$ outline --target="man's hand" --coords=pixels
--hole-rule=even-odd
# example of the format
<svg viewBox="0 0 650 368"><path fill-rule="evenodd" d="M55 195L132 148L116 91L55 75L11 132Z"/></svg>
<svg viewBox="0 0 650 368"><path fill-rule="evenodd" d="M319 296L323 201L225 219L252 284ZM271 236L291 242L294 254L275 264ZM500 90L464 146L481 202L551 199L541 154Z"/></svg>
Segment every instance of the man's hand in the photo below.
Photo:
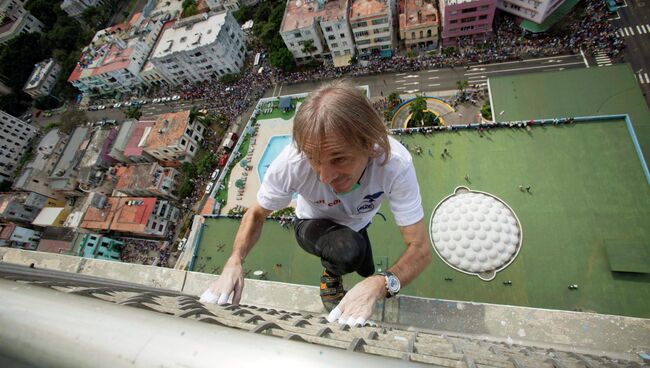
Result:
<svg viewBox="0 0 650 368"><path fill-rule="evenodd" d="M226 303L233 292L232 304L238 305L240 301L244 284L243 268L240 262L235 258L231 257L224 266L223 272L217 280L211 284L207 290L201 295L200 302L206 303L217 304L221 305Z"/></svg>
<svg viewBox="0 0 650 368"><path fill-rule="evenodd" d="M367 278L362 281L349 290L337 307L333 309L327 318L329 322L337 321L341 324L346 324L350 326L358 325L362 327L372 314L374 308L375 302L385 298L386 294L385 280L384 277L375 275Z"/></svg>

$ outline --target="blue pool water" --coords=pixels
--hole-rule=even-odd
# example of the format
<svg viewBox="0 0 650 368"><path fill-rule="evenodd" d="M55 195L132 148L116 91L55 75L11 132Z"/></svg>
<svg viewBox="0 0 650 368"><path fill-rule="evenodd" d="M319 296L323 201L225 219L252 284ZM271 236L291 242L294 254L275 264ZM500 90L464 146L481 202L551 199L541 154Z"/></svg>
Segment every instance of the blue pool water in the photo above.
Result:
<svg viewBox="0 0 650 368"><path fill-rule="evenodd" d="M259 177L261 182L262 182L270 164L287 145L291 143L292 139L291 135L283 135L281 136L275 136L271 137L259 162L257 168Z"/></svg>

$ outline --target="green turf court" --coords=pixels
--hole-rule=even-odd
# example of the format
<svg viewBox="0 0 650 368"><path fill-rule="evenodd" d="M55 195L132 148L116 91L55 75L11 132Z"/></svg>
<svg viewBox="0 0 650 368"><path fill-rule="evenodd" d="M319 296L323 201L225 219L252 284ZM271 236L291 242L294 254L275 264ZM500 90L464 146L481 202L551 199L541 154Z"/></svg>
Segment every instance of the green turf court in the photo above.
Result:
<svg viewBox="0 0 650 368"><path fill-rule="evenodd" d="M416 145L422 146L424 154L414 158L423 200L427 228L432 211L438 202L460 185L494 194L508 203L520 219L523 229L523 246L517 259L489 283L453 270L435 256L429 268L402 292L426 297L571 310L580 310L650 318L650 307L644 300L650 300L650 274L611 272L606 247L615 244L637 244L650 251L650 191L624 121L620 120L559 126L534 127L530 133L523 129L492 129L481 138L476 131L444 132L425 137L420 135L398 137L413 150ZM252 278L255 270L268 271L268 280L316 285L322 270L318 259L303 252L294 240L292 231L268 220L258 244L247 259L245 266ZM239 221L228 219L207 219L195 265L195 271L218 273L230 251ZM378 215L369 230L376 262L393 264L405 247L386 203L380 212L387 217L386 223ZM519 184L532 186L532 194L520 192ZM452 158L442 159L440 154L445 147ZM568 290L569 284L579 284L579 290ZM504 280L512 280L512 286L503 285ZM345 281L351 283L359 279L355 276ZM226 244L219 252L218 244ZM470 183L464 181L467 173Z"/></svg>

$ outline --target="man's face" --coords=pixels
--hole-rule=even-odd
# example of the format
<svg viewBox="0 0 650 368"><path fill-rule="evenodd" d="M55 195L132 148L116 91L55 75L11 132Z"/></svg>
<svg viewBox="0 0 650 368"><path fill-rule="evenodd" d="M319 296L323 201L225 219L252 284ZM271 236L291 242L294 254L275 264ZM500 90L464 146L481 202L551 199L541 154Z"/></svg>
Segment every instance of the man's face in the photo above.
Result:
<svg viewBox="0 0 650 368"><path fill-rule="evenodd" d="M306 142L305 146L303 150L308 160L310 165L319 178L322 183L329 185L336 193L344 193L350 191L354 185L360 178L367 164L371 154L370 149L366 150L360 150L345 144L344 140L336 136L328 136L321 142Z"/></svg>

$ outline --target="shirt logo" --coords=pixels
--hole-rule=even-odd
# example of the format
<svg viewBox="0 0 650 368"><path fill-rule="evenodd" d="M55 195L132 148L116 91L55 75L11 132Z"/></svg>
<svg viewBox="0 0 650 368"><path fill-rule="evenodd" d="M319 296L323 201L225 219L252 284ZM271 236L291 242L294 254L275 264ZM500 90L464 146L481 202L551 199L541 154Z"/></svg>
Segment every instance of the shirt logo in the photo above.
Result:
<svg viewBox="0 0 650 368"><path fill-rule="evenodd" d="M361 203L357 208L358 213L366 213L371 211L375 208L375 204L374 203L378 198L382 196L384 192L382 191L372 194L366 195Z"/></svg>

